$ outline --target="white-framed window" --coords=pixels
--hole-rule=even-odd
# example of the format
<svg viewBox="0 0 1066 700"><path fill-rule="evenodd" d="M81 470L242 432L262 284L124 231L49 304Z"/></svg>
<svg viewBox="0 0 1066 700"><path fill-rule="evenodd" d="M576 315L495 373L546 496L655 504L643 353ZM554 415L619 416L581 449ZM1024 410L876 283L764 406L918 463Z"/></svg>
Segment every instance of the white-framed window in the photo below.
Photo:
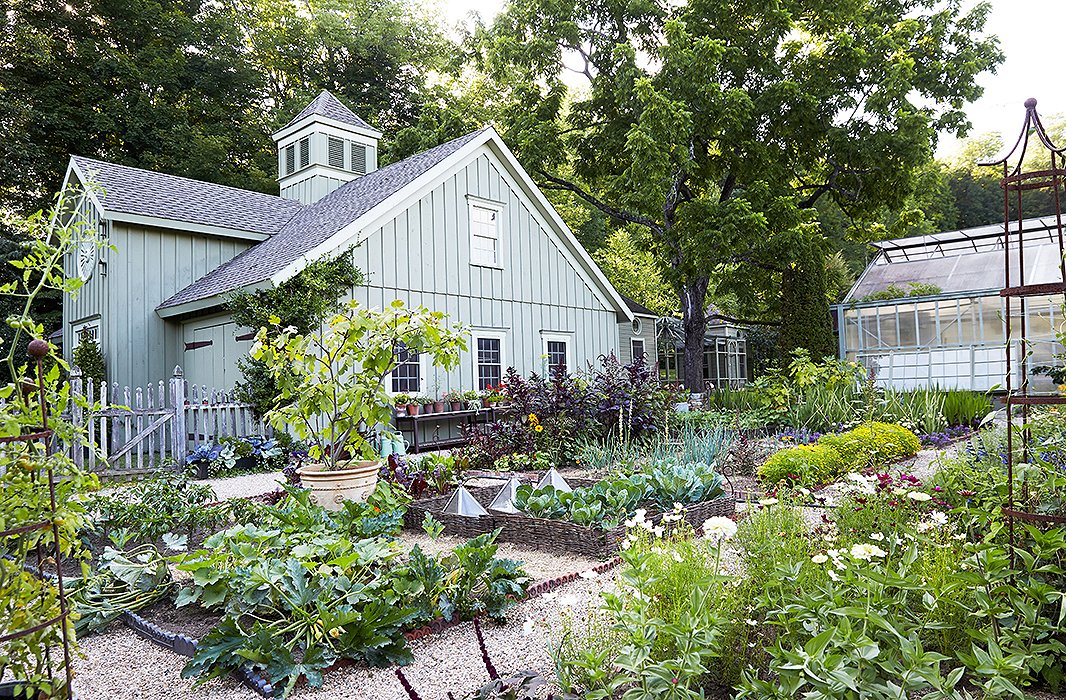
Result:
<svg viewBox="0 0 1066 700"><path fill-rule="evenodd" d="M477 388L483 390L490 386L496 387L502 383L506 359L505 334L500 331L479 331L475 330L473 334Z"/></svg>
<svg viewBox="0 0 1066 700"><path fill-rule="evenodd" d="M100 339L100 318L74 323L72 326L72 349L78 347L83 341L96 341L99 345Z"/></svg>
<svg viewBox="0 0 1066 700"><path fill-rule="evenodd" d="M571 333L552 333L544 332L542 336L543 350L542 354L545 359L545 372L548 377L552 376L558 367L562 366L568 373L574 371L572 352L573 343Z"/></svg>
<svg viewBox="0 0 1066 700"><path fill-rule="evenodd" d="M631 341L632 359L634 362L646 356L645 341L643 338L633 338Z"/></svg>
<svg viewBox="0 0 1066 700"><path fill-rule="evenodd" d="M405 347L400 347L397 351L397 366L391 376L391 391L395 394L422 394L423 379L422 358L419 353L410 351Z"/></svg>
<svg viewBox="0 0 1066 700"><path fill-rule="evenodd" d="M468 197L470 228L471 264L480 266L501 267L500 245L501 239L502 205L484 200Z"/></svg>

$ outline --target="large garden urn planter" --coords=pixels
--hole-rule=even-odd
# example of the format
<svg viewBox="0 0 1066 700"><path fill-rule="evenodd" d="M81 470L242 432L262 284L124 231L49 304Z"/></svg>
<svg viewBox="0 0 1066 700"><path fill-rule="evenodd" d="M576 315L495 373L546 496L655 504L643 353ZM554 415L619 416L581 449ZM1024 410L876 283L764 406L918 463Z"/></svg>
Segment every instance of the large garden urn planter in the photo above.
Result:
<svg viewBox="0 0 1066 700"><path fill-rule="evenodd" d="M311 490L311 501L327 510L338 511L343 508L343 501L365 501L374 490L377 484L380 465L378 460L370 461L351 461L342 463L343 468L335 470L327 470L325 464L308 464L297 470L303 485Z"/></svg>

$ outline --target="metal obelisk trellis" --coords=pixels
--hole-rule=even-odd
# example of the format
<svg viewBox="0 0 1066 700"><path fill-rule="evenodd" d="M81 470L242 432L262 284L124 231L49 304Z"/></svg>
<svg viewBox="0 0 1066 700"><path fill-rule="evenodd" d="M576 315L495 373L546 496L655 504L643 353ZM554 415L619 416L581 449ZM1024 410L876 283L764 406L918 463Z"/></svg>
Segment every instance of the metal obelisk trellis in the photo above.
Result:
<svg viewBox="0 0 1066 700"><path fill-rule="evenodd" d="M1066 301L1066 261L1063 257L1064 243L1061 189L1066 181L1066 147L1060 148L1051 141L1036 110L1037 101L1031 98L1025 101L1026 114L1021 134L1009 152L1001 158L980 165L1001 167L1004 198L1004 286L1000 293L1005 300L1006 352L1007 475L1008 485L1007 503L1004 509L1011 543L1015 544L1015 520L1043 523L1066 523L1066 518L1027 512L1016 508L1014 483L1015 451L1015 437L1021 440L1020 450L1023 461L1027 463L1031 457L1030 406L1066 404L1066 396L1030 393L1028 358L1030 353L1027 332L1026 300L1031 297L1063 294ZM1051 282L1026 283L1023 192L1051 189L1053 198L1060 280ZM1025 172L1025 162L1027 148L1034 137L1042 148L1050 153L1050 168ZM1016 437L1014 407L1021 409L1021 425ZM1012 231L1011 200L1014 196L1017 222L1016 230ZM1019 381L1015 388L1013 372L1017 364ZM1017 329L1013 317L1016 303L1018 312ZM1019 358L1013 357L1017 349L1021 350ZM1017 253L1012 259L1012 249L1015 245Z"/></svg>
<svg viewBox="0 0 1066 700"><path fill-rule="evenodd" d="M42 650L45 666L51 681L51 692L46 696L56 699L73 698L70 640L68 634L68 619L70 610L64 589L62 570L63 561L59 527L57 520L56 483L53 469L50 462L45 470L33 476L35 486L48 489L48 518L0 532L0 542L50 529L52 536L52 546L46 549L39 538L35 544L36 566L33 573L45 579L48 575L44 568L47 562L51 563L55 571L57 609L51 617L41 620L31 620L29 627L0 635L0 646L58 625L60 629L60 650L46 644ZM36 364L37 383L27 382L23 385L24 395L14 400L39 401L41 423L32 433L13 436L0 436L0 447L6 449L10 446L40 442L46 455L52 445L53 433L48 424L48 407L44 386L42 360L51 350L44 340L33 340L29 345L29 352ZM63 653L61 665L52 660L57 651ZM42 610L49 608L42 588ZM16 468L13 464L7 468Z"/></svg>

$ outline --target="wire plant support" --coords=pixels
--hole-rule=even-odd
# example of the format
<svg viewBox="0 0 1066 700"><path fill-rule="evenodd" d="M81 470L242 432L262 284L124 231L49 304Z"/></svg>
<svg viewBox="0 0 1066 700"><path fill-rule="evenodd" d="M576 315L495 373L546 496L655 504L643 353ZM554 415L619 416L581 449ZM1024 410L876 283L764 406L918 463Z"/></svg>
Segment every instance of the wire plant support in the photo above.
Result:
<svg viewBox="0 0 1066 700"><path fill-rule="evenodd" d="M1004 288L999 292L1005 302L1006 347L1007 482L1008 486L1007 503L1004 509L1012 548L1015 543L1015 521L1054 524L1066 523L1066 517L1031 513L1016 508L1014 473L1018 450L1025 464L1030 461L1032 453L1032 435L1029 427L1030 407L1066 404L1066 396L1030 392L1029 358L1030 348L1026 318L1027 298L1063 294L1066 302L1066 275L1062 207L1063 186L1066 181L1066 147L1057 147L1048 135L1036 109L1037 99L1031 98L1024 102L1026 113L1021 133L1013 146L1006 154L978 165L1001 168L1001 185L1004 194L1003 209ZM1054 209L1055 230L1050 233L1058 246L1059 279L1034 281L1026 278L1023 193L1032 190L1051 190ZM1026 154L1032 140L1035 147L1047 151L1050 157L1050 167L1026 171ZM1020 408L1020 431L1015 429L1015 406ZM1018 369L1018 385L1015 386L1014 366ZM1011 213L1012 197L1014 201L1016 222ZM1015 438L1021 440L1020 450L1015 449Z"/></svg>
<svg viewBox="0 0 1066 700"><path fill-rule="evenodd" d="M44 545L39 538L34 545L35 567L28 560L20 562L26 571L31 571L47 581L53 578L46 573L46 567L54 568L58 608L49 605L45 587L41 588L42 611L51 607L56 612L46 619L32 620L29 626L0 635L0 647L58 625L61 642L58 649L46 644L42 650L45 671L50 678L50 692L40 696L52 699L69 699L75 697L72 686L71 643L68 623L70 608L64 588L62 572L62 547L57 517L56 482L52 464L48 461L46 469L33 475L33 483L38 487L48 489L48 518L0 531L0 542L6 543L34 532L50 530L52 537L51 547ZM40 442L44 453L48 452L52 443L53 433L48 424L48 407L45 394L43 360L50 350L47 342L36 340L30 342L28 350L37 368L37 383L23 382L21 401L39 401L41 424L34 432L12 436L0 436L0 451L6 451L15 445L28 445L34 442ZM34 687L33 698L39 695ZM55 658L61 654L61 661ZM13 463L9 468L17 468Z"/></svg>

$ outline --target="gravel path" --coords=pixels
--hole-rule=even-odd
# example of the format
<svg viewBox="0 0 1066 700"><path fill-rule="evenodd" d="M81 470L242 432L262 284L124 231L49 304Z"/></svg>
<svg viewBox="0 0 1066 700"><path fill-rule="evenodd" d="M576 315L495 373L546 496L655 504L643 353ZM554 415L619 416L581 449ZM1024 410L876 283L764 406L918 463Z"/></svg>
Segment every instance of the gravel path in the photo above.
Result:
<svg viewBox="0 0 1066 700"><path fill-rule="evenodd" d="M195 483L211 486L215 493L218 500L223 501L236 497L244 497L255 496L274 491L280 488L280 483L286 481L281 471L273 472L255 473L223 478L202 480Z"/></svg>

